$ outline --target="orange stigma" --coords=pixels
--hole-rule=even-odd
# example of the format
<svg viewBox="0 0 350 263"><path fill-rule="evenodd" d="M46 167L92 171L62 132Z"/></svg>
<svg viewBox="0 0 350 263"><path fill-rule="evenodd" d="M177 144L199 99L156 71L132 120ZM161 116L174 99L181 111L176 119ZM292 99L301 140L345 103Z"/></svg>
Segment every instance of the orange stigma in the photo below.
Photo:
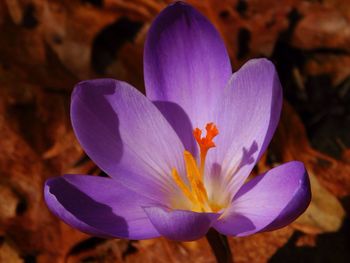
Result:
<svg viewBox="0 0 350 263"><path fill-rule="evenodd" d="M207 150L216 146L214 142L213 143L213 138L217 136L219 133L219 132L215 124L211 122L212 123L208 123L205 128L207 132L206 136L201 138L202 132L203 131L198 128L194 129L193 134L200 148L201 152L204 151L209 151Z"/></svg>
<svg viewBox="0 0 350 263"><path fill-rule="evenodd" d="M200 150L200 163L198 166L197 162L190 152L186 151L184 153L184 158L188 183L187 185L180 176L175 168L173 168L172 173L173 179L184 195L189 199L192 204L192 211L198 211L207 212L211 211L215 212L219 211L222 207L218 205L210 203L208 196L204 183L204 174L205 160L207 153L209 149L215 147L215 143L213 142L213 138L218 135L219 131L214 123L208 123L206 126L206 136L201 138L202 132L199 128L194 129L193 134L199 146Z"/></svg>
<svg viewBox="0 0 350 263"><path fill-rule="evenodd" d="M202 131L198 128L194 129L193 134L199 146L200 150L200 173L202 177L204 173L205 161L205 160L207 153L210 148L216 147L215 143L213 142L213 138L217 136L219 133L219 131L215 124L211 122L207 124L205 128L206 130L206 136L202 138Z"/></svg>

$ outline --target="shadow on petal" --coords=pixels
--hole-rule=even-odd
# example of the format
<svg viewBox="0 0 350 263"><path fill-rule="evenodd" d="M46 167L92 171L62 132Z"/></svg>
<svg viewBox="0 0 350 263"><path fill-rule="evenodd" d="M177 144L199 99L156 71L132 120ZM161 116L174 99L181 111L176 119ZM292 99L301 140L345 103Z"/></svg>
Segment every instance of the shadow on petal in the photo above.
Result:
<svg viewBox="0 0 350 263"><path fill-rule="evenodd" d="M53 180L47 182L48 192L58 201L50 200L52 201L47 200L50 210L68 224L84 232L105 237L125 237L129 236L128 226L125 219L115 214L112 210L112 208L104 204L98 202L79 190L72 184L65 180ZM73 217L66 213L68 211ZM63 208L59 208L60 204ZM89 230L91 226L92 231Z"/></svg>
<svg viewBox="0 0 350 263"><path fill-rule="evenodd" d="M192 156L197 156L198 152L197 146L193 134L193 127L191 121L189 117L186 113L181 106L173 102L163 101L155 101L153 102L158 109L163 115L173 128L178 136L182 142L186 150L190 151L194 155Z"/></svg>
<svg viewBox="0 0 350 263"><path fill-rule="evenodd" d="M97 79L99 80L85 81L79 83L74 90L72 96L71 117L74 130L82 146L92 160L108 174L112 171L104 168L110 166L109 162L119 162L123 154L123 144L119 130L119 119L117 114L106 97L111 96L116 93L116 85L114 80L110 79Z"/></svg>
<svg viewBox="0 0 350 263"><path fill-rule="evenodd" d="M244 166L254 164L256 163L256 158L253 157L253 156L259 149L257 142L254 140L248 150L246 147L243 147L242 152L242 157L237 169L238 170L242 168Z"/></svg>
<svg viewBox="0 0 350 263"><path fill-rule="evenodd" d="M209 195L214 203L225 203L229 202L229 199L233 199L234 195L239 189L240 185L244 183L246 173L249 173L249 171L241 173L241 169L245 167L249 168L249 166L255 162L254 154L258 151L258 145L256 141L254 141L249 148L243 147L242 152L242 156L238 164L237 167L233 173L225 176L225 172L222 171L222 165L216 162L212 163L210 167L209 166L210 172L208 178L206 178L207 184L211 185ZM234 191L230 192L230 186L235 185L231 189L234 189ZM232 160L233 162L236 160Z"/></svg>

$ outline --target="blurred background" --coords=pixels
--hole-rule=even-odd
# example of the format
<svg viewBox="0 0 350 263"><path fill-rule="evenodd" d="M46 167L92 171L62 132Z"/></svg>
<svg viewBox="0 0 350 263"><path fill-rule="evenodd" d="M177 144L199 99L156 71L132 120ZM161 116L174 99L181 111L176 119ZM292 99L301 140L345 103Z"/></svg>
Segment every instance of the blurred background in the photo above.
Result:
<svg viewBox="0 0 350 263"><path fill-rule="evenodd" d="M103 77L111 77L127 81L144 92L142 61L143 47L146 34L152 20L171 0L0 0L0 263L117 262L216 262L205 239L186 243L171 242L161 238L146 241L106 240L85 235L69 227L49 213L43 201L43 183L47 178L67 173L81 173L100 174L99 170L86 156L75 139L69 119L70 93L79 80ZM304 161L311 176L313 198L310 207L295 223L277 231L241 238L229 238L237 262L350 262L350 1L342 0L222 0L188 1L208 17L220 32L226 44L235 71L250 58L263 56L271 59L277 66L284 90L284 104L281 122L271 145L255 170L261 172L280 163L294 159Z"/></svg>

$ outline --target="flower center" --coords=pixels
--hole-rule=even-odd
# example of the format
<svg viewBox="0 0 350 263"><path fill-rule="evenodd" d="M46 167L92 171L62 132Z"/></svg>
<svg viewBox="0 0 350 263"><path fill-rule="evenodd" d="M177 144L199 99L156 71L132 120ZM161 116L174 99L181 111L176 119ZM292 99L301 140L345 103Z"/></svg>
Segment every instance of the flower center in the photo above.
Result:
<svg viewBox="0 0 350 263"><path fill-rule="evenodd" d="M172 174L173 178L177 185L181 190L184 195L188 198L192 205L192 211L201 212L216 212L223 208L219 205L210 202L203 180L204 176L205 162L208 150L216 146L214 142L213 143L213 138L219 134L219 131L214 123L208 123L205 128L206 130L206 136L202 138L202 131L198 128L194 129L193 134L199 146L200 150L200 160L198 165L195 159L191 153L185 150L184 153L184 158L188 183L187 185L182 179L175 168L172 169Z"/></svg>

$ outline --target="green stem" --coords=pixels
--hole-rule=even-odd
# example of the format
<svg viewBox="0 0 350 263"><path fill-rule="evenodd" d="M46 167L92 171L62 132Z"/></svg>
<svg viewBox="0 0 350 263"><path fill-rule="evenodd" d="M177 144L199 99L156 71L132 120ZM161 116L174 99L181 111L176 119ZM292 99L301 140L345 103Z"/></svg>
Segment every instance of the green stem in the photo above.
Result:
<svg viewBox="0 0 350 263"><path fill-rule="evenodd" d="M233 263L233 258L228 241L226 236L222 235L216 231L217 230L211 228L208 232L206 236L207 240L210 245L218 263Z"/></svg>

